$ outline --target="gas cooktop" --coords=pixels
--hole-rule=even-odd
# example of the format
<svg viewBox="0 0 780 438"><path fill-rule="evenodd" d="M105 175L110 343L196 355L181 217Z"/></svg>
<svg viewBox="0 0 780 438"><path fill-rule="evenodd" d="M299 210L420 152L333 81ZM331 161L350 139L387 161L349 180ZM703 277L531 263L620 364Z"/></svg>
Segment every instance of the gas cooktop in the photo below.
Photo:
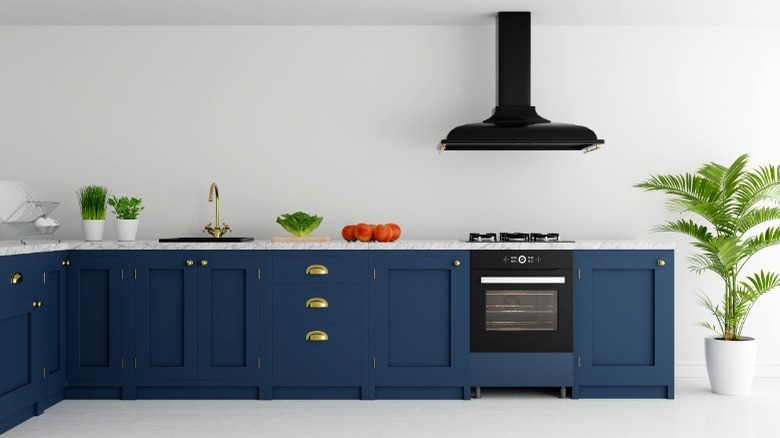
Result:
<svg viewBox="0 0 780 438"><path fill-rule="evenodd" d="M574 241L564 241L559 239L559 233L533 233L511 232L502 232L497 234L495 233L470 233L467 241L478 243L491 242L514 243L547 243L552 242L567 243L571 243Z"/></svg>

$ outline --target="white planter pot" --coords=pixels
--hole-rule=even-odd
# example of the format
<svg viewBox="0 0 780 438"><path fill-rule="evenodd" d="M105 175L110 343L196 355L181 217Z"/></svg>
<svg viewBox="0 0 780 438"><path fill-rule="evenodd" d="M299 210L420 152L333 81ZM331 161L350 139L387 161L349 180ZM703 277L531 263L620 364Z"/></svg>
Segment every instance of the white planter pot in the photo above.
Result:
<svg viewBox="0 0 780 438"><path fill-rule="evenodd" d="M138 219L126 220L128 219L116 219L115 224L117 235L117 240L123 242L135 241L138 227Z"/></svg>
<svg viewBox="0 0 780 438"><path fill-rule="evenodd" d="M742 336L740 341L729 341L719 340L717 336L710 336L705 338L705 353L707 369L712 392L723 395L745 395L750 392L756 361L757 343L754 338Z"/></svg>
<svg viewBox="0 0 780 438"><path fill-rule="evenodd" d="M86 242L87 241L94 241L92 242L102 241L105 227L105 220L82 220L82 224Z"/></svg>

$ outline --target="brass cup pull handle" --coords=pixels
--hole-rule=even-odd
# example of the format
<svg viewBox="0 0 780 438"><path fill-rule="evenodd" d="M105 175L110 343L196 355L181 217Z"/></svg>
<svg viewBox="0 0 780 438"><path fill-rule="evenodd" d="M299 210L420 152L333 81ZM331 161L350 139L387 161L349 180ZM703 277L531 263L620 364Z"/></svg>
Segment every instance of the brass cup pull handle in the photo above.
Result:
<svg viewBox="0 0 780 438"><path fill-rule="evenodd" d="M327 300L323 298L315 297L316 298L311 298L306 301L305 306L307 308L318 309L322 308L326 308L330 305L329 304Z"/></svg>
<svg viewBox="0 0 780 438"><path fill-rule="evenodd" d="M14 272L11 277L11 284L18 284L23 282L23 277L21 273L19 272Z"/></svg>
<svg viewBox="0 0 780 438"><path fill-rule="evenodd" d="M311 331L306 334L306 341L313 342L323 342L328 341L328 335L324 331L314 330L316 331Z"/></svg>
<svg viewBox="0 0 780 438"><path fill-rule="evenodd" d="M189 259L185 261L186 266L190 267L194 265L194 261L190 259Z"/></svg>
<svg viewBox="0 0 780 438"><path fill-rule="evenodd" d="M324 265L318 264L314 264L308 266L305 271L306 275L327 275L328 273L328 269Z"/></svg>
<svg viewBox="0 0 780 438"><path fill-rule="evenodd" d="M460 260L456 260L458 259L454 260L453 264L455 267L459 267L461 264Z"/></svg>
<svg viewBox="0 0 780 438"><path fill-rule="evenodd" d="M661 267L665 266L665 260L661 259L660 258L657 262L657 265Z"/></svg>
<svg viewBox="0 0 780 438"><path fill-rule="evenodd" d="M204 267L208 265L208 261L205 259L200 261L200 265Z"/></svg>

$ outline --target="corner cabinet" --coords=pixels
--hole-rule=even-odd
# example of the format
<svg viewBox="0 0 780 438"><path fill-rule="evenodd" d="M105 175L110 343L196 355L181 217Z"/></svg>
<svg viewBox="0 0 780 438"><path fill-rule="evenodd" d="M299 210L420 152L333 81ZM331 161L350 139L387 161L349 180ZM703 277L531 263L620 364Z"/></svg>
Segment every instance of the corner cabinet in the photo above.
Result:
<svg viewBox="0 0 780 438"><path fill-rule="evenodd" d="M574 301L575 305L575 352L573 398L674 398L673 340L674 278L674 252L670 250L599 250L595 251L575 251L574 258L575 279Z"/></svg>
<svg viewBox="0 0 780 438"><path fill-rule="evenodd" d="M370 265L373 269L371 285L371 324L373 335L371 348L372 362L372 396L378 399L411 398L470 398L469 363L469 251L409 251L370 251Z"/></svg>
<svg viewBox="0 0 780 438"><path fill-rule="evenodd" d="M61 262L64 253L55 253L9 256L0 258L0 352L0 434L31 417L40 414L47 408L62 399L65 385L64 370L64 308Z"/></svg>

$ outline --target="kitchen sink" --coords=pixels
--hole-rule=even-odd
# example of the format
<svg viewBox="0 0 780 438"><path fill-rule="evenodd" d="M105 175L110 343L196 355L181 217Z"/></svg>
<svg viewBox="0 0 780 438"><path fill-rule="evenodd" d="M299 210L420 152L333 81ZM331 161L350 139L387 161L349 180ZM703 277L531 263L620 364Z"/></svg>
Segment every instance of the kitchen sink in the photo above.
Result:
<svg viewBox="0 0 780 438"><path fill-rule="evenodd" d="M222 237L218 238L210 237L176 237L172 238L160 238L158 242L169 243L225 243L246 242L250 242L254 241L254 237Z"/></svg>

